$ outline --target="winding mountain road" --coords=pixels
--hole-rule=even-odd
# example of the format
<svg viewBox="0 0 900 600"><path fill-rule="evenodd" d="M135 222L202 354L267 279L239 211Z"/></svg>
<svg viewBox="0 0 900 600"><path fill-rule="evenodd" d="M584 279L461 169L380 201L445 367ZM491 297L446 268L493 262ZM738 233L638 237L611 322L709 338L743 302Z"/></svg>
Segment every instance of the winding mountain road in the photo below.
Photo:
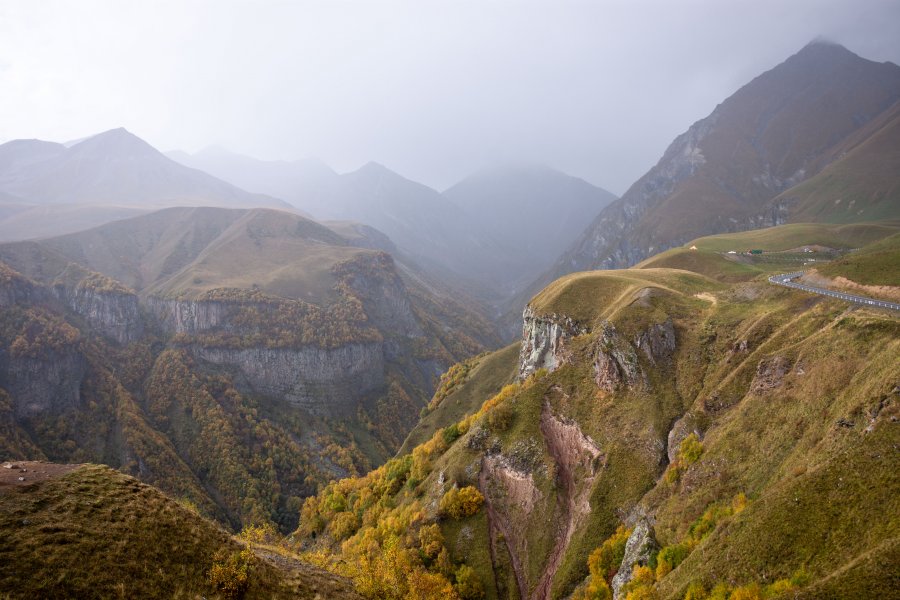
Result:
<svg viewBox="0 0 900 600"><path fill-rule="evenodd" d="M831 297L853 303L882 308L900 312L900 304L877 299L850 294L838 291L815 287L795 282L793 280L803 276L803 271L784 274L773 275L768 278L769 282L776 285L802 290L808 292Z"/></svg>

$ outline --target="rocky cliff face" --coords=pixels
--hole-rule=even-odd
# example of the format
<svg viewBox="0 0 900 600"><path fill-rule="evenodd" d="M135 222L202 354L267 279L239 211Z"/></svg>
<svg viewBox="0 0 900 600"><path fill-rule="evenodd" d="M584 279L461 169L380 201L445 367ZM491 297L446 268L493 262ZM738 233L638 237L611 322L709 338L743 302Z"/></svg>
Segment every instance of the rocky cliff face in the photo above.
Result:
<svg viewBox="0 0 900 600"><path fill-rule="evenodd" d="M653 552L659 547L655 539L653 528L647 518L641 518L635 525L626 543L623 559L612 581L613 597L618 600L621 596L622 587L632 579L634 565L647 565Z"/></svg>
<svg viewBox="0 0 900 600"><path fill-rule="evenodd" d="M372 255L364 255L335 267L342 280L362 302L368 319L388 336L422 337L424 333L413 311L405 285L396 271L392 257L388 254L383 252Z"/></svg>
<svg viewBox="0 0 900 600"><path fill-rule="evenodd" d="M652 364L670 357L674 351L676 346L675 328L671 318L668 318L661 323L653 324L645 331L639 334L635 338L634 345L642 352Z"/></svg>
<svg viewBox="0 0 900 600"><path fill-rule="evenodd" d="M539 369L546 369L552 372L567 360L570 356L568 349L569 340L575 336L587 333L588 329L564 315L554 315L540 316L536 315L531 307L527 306L523 313L522 343L519 361L519 378L524 379Z"/></svg>
<svg viewBox="0 0 900 600"><path fill-rule="evenodd" d="M164 330L170 333L178 333L191 334L214 329L223 325L232 311L233 306L229 303L220 301L204 301L168 299L151 296L144 300L150 312L158 319Z"/></svg>
<svg viewBox="0 0 900 600"><path fill-rule="evenodd" d="M612 324L607 322L602 325L601 331L596 343L593 365L595 382L598 388L607 393L612 393L623 387L633 387L642 382L644 377L634 347L623 338Z"/></svg>
<svg viewBox="0 0 900 600"><path fill-rule="evenodd" d="M190 346L193 354L204 361L233 369L255 392L284 399L315 414L326 415L353 413L362 397L383 385L384 369L384 358L380 343L359 344L349 344L332 349L325 349L314 346L292 349L255 347L243 349L205 347L198 345Z"/></svg>
<svg viewBox="0 0 900 600"><path fill-rule="evenodd" d="M121 344L125 344L138 340L143 333L143 325L138 298L135 294L118 291L104 291L88 285L79 285L72 287L58 285L53 288L56 296L74 312L86 320L93 329Z"/></svg>
<svg viewBox="0 0 900 600"><path fill-rule="evenodd" d="M49 352L39 357L25 356L12 356L7 352L0 353L0 387L5 389L13 400L13 411L16 418L25 419L46 414L58 414L78 406L81 400L80 389L87 367L85 359L74 347Z"/></svg>

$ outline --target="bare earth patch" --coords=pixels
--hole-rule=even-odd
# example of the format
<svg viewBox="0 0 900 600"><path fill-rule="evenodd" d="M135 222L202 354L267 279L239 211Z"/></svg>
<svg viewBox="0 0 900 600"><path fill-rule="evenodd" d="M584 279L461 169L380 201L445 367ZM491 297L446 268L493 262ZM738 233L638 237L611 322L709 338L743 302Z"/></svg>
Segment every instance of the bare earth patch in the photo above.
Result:
<svg viewBox="0 0 900 600"><path fill-rule="evenodd" d="M34 461L11 461L0 464L0 494L17 486L24 486L56 478L73 471L83 465L77 464L62 464Z"/></svg>
<svg viewBox="0 0 900 600"><path fill-rule="evenodd" d="M718 302L716 297L712 294L708 292L702 292L694 295L696 297L703 300L710 302L715 306Z"/></svg>
<svg viewBox="0 0 900 600"><path fill-rule="evenodd" d="M873 298L900 302L900 287L892 286L877 286L860 284L846 278L839 276L832 279L822 275L813 269L804 274L801 280L809 285L843 291Z"/></svg>

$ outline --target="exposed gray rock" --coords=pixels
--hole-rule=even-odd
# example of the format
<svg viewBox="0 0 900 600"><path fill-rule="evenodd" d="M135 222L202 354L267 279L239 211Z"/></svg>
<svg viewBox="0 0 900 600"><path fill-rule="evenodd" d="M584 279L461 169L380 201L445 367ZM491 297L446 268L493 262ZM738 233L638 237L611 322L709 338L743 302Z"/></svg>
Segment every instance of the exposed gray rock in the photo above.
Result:
<svg viewBox="0 0 900 600"><path fill-rule="evenodd" d="M623 559L612 581L613 598L618 599L621 593L622 587L631 580L634 565L646 565L649 561L651 555L658 547L652 526L645 517L637 521L626 543Z"/></svg>
<svg viewBox="0 0 900 600"><path fill-rule="evenodd" d="M757 371L749 389L751 393L761 394L771 390L781 385L784 377L791 369L792 363L790 359L782 356L775 356L761 360L758 364Z"/></svg>
<svg viewBox="0 0 900 600"><path fill-rule="evenodd" d="M345 281L361 300L366 314L370 321L389 337L393 335L409 337L422 337L424 333L412 309L406 287L395 269L392 258L388 254L380 253L370 260L387 264L377 265L373 268L358 268L345 275Z"/></svg>
<svg viewBox="0 0 900 600"><path fill-rule="evenodd" d="M14 357L5 352L0 359L0 386L6 389L13 401L14 414L16 418L27 418L46 413L57 414L78 406L81 400L80 392L81 384L86 372L86 361L75 346L63 349L52 351L38 358L28 356Z"/></svg>
<svg viewBox="0 0 900 600"><path fill-rule="evenodd" d="M600 389L609 393L614 392L622 387L633 387L643 380L643 374L640 368L634 347L620 335L612 324L605 322L602 326L601 332L596 344L595 355L593 363L595 382Z"/></svg>
<svg viewBox="0 0 900 600"><path fill-rule="evenodd" d="M580 325L565 315L555 315L537 316L530 305L523 310L523 339L519 359L519 380L524 379L536 371L543 368L552 372L567 361L571 357L567 346L572 337L589 332L588 328Z"/></svg>
<svg viewBox="0 0 900 600"><path fill-rule="evenodd" d="M190 348L195 356L210 363L236 369L250 388L257 393L282 398L317 414L338 415L355 410L361 397L384 384L384 360L381 343L354 343L331 349L324 349L317 346L306 346L297 349L256 347L246 348L225 348L194 345Z"/></svg>
<svg viewBox="0 0 900 600"><path fill-rule="evenodd" d="M669 358L673 353L676 347L676 342L675 329L671 318L667 318L664 322L651 325L648 330L637 335L635 341L635 346L641 350L652 363Z"/></svg>
<svg viewBox="0 0 900 600"><path fill-rule="evenodd" d="M144 301L152 314L156 316L165 331L169 333L195 333L211 330L222 326L237 307L236 303L221 301L202 301L169 299L151 296Z"/></svg>
<svg viewBox="0 0 900 600"><path fill-rule="evenodd" d="M134 294L124 293L117 291L107 292L98 290L86 285L79 285L72 287L58 285L53 288L56 295L74 312L86 320L93 329L121 344L129 343L138 339L143 334L143 323L140 312L138 297Z"/></svg>

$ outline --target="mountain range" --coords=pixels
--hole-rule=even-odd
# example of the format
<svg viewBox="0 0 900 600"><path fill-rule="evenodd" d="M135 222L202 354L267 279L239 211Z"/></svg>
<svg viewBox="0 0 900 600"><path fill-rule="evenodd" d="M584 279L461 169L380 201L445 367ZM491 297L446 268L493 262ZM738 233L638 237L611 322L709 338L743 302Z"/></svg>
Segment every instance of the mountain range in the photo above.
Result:
<svg viewBox="0 0 900 600"><path fill-rule="evenodd" d="M452 277L462 277L488 300L500 301L531 281L534 272L548 267L565 247L568 239L582 231L583 225L614 199L613 195L582 180L541 165L509 165L485 169L462 180L443 193L403 177L373 161L355 171L340 175L317 160L292 161L261 161L213 147L192 155L182 152L169 152L170 157L194 168L201 169L250 190L274 195L321 220L349 220L365 223L385 233L408 256Z"/></svg>
<svg viewBox="0 0 900 600"><path fill-rule="evenodd" d="M139 586L147 597L327 597L448 600L764 600L896 597L900 545L898 448L900 324L894 311L773 284L770 275L801 271L807 285L879 298L900 298L900 66L868 61L835 44L816 41L744 86L680 136L622 198L548 167L518 164L484 169L441 193L372 162L343 175L316 161L260 161L218 149L165 156L122 129L64 145L28 140L0 145L0 230L35 239L0 242L0 460L0 585L14 597L127 595Z"/></svg>

